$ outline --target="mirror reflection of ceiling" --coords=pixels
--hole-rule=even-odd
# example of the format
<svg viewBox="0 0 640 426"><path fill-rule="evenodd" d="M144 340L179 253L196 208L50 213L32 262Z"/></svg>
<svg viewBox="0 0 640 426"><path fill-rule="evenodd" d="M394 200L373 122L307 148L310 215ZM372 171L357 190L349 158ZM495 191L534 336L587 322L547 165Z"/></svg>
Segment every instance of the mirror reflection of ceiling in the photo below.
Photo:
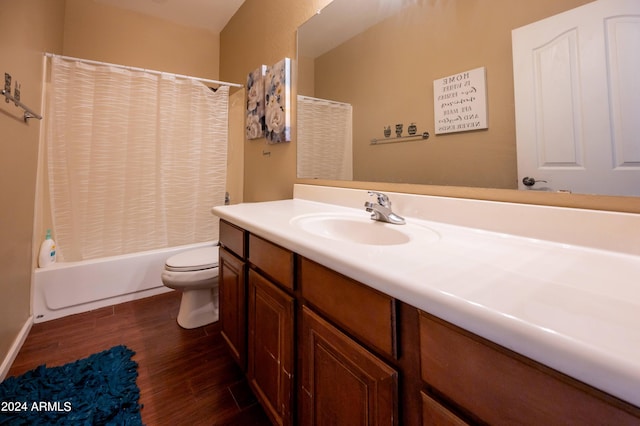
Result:
<svg viewBox="0 0 640 426"><path fill-rule="evenodd" d="M95 0L97 1L112 6L133 11L183 25L205 29L218 35L246 0Z"/></svg>
<svg viewBox="0 0 640 426"><path fill-rule="evenodd" d="M309 20L299 29L298 50L304 52L307 57L316 58L381 21L392 16L405 7L416 4L419 0L396 0L376 1L374 5L371 0L352 0L350 1L334 1L320 11L316 17Z"/></svg>
<svg viewBox="0 0 640 426"><path fill-rule="evenodd" d="M361 181L517 189L519 178L517 168L512 41L512 30L587 3L592 0L488 0L406 0L400 3L389 0L358 0L354 10L354 0L335 0L298 29L298 94L310 100L298 98L298 103L333 103L351 108L352 166L343 178ZM434 80L480 67L486 68L486 84L488 129L435 135L434 127ZM402 124L404 137L410 125L415 125L418 135L428 131L430 137L393 141L397 124ZM323 176L320 172L298 168L298 178L336 179L336 176ZM298 121L298 157L307 155L299 129L304 126ZM320 125L320 134L333 134L329 128L335 120L330 118ZM391 129L390 143L372 144L372 139L385 140L385 128ZM358 23L361 16L366 17L367 23ZM342 28L352 29L344 34Z"/></svg>

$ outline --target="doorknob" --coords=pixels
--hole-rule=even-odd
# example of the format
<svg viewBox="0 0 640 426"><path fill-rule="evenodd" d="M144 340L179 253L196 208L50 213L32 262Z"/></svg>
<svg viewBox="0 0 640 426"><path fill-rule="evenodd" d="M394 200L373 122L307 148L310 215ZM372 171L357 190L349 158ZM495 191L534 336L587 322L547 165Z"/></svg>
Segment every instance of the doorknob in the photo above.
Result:
<svg viewBox="0 0 640 426"><path fill-rule="evenodd" d="M535 185L536 182L542 182L547 183L547 181L543 180L535 180L534 178L530 177L524 177L522 180L522 182L525 186L530 187L534 185Z"/></svg>

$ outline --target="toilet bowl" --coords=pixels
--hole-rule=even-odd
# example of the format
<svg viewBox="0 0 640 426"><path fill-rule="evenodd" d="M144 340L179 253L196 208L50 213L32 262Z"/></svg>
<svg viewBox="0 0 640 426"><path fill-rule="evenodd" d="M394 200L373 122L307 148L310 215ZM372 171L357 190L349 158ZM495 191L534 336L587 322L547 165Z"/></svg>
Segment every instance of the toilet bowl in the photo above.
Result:
<svg viewBox="0 0 640 426"><path fill-rule="evenodd" d="M182 292L182 296L177 321L180 326L187 329L197 328L218 321L218 246L211 246L182 252L167 259L161 277L163 284L168 287Z"/></svg>

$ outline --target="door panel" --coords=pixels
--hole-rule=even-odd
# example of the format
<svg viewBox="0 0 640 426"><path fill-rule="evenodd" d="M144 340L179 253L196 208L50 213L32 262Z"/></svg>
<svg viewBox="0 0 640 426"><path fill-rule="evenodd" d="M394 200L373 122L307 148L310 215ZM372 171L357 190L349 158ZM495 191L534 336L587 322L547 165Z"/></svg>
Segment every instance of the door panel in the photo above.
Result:
<svg viewBox="0 0 640 426"><path fill-rule="evenodd" d="M640 84L636 76L640 73L640 2L633 0L599 0L512 31L519 185L520 189L529 189L640 196ZM525 176L539 181L531 187L525 186L522 181Z"/></svg>
<svg viewBox="0 0 640 426"><path fill-rule="evenodd" d="M606 20L606 30L609 72L609 84L611 88L611 97L613 136L613 151L615 155L614 168L633 168L637 170L640 165L640 144L638 140L640 136L640 122L638 118L640 114L638 107L640 96L640 84L638 80L638 69L640 46L640 16L629 16L619 17L615 16Z"/></svg>

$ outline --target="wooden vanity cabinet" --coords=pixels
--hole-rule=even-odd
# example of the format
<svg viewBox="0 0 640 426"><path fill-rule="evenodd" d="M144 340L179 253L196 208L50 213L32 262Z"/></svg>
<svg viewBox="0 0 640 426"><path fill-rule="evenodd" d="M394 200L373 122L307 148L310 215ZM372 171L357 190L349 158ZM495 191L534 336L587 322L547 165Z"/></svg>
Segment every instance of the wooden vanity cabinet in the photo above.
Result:
<svg viewBox="0 0 640 426"><path fill-rule="evenodd" d="M576 380L424 312L420 312L419 324L420 330L421 376L429 388L459 407L459 411L469 413L477 422L495 425L549 425L553 424L598 425L640 425L640 410ZM442 411L443 407L434 409L437 402L425 394L423 412Z"/></svg>
<svg viewBox="0 0 640 426"><path fill-rule="evenodd" d="M245 280L247 268L246 263L224 248L219 249L219 317L222 335L227 344L234 359L241 368L246 372L247 348L247 329L246 316L247 309Z"/></svg>
<svg viewBox="0 0 640 426"><path fill-rule="evenodd" d="M275 424L283 425L292 424L292 403L294 388L293 375L294 314L294 299L271 282L253 270L249 270L249 354L248 377L250 384L268 415Z"/></svg>
<svg viewBox="0 0 640 426"><path fill-rule="evenodd" d="M248 254L248 237L249 233L243 229L223 220L220 220L219 229L219 239L220 245L244 261Z"/></svg>
<svg viewBox="0 0 640 426"><path fill-rule="evenodd" d="M302 297L317 310L338 324L342 328L376 350L391 358L396 358L397 352L396 300L363 284L342 275L306 258L301 256L299 270L300 284Z"/></svg>
<svg viewBox="0 0 640 426"><path fill-rule="evenodd" d="M301 419L300 424L307 425L397 425L397 388L398 372L306 306L303 306L302 311L301 349L302 353L301 372Z"/></svg>
<svg viewBox="0 0 640 426"><path fill-rule="evenodd" d="M465 426L469 424L423 391L420 394L422 406L422 425L427 426Z"/></svg>
<svg viewBox="0 0 640 426"><path fill-rule="evenodd" d="M301 353L299 370L300 378L300 425L398 425L398 371L382 358L394 360L397 356L396 337L396 308L395 299L302 257L299 260L298 276L304 305L301 314L301 328L298 344Z"/></svg>
<svg viewBox="0 0 640 426"><path fill-rule="evenodd" d="M248 259L253 269L256 269L259 273L268 278L279 286L289 291L294 290L294 254L290 251L250 233L249 238L249 255Z"/></svg>
<svg viewBox="0 0 640 426"><path fill-rule="evenodd" d="M233 357L243 371L246 371L247 353L247 296L246 287L247 265L245 261L247 249L247 232L227 222L221 220L220 227L219 272L219 318L221 329L221 334L228 346Z"/></svg>
<svg viewBox="0 0 640 426"><path fill-rule="evenodd" d="M381 425L426 426L478 424L507 425L575 424L640 425L640 409L440 319L221 220L220 279L220 313L222 333L239 363L245 367L252 390L275 425Z"/></svg>
<svg viewBox="0 0 640 426"><path fill-rule="evenodd" d="M293 253L261 238L249 235L248 305L248 364L247 377L255 394L273 423L279 425L292 425L294 412L293 407L295 384L294 366L295 316L295 299L292 293L293 283L294 257Z"/></svg>

